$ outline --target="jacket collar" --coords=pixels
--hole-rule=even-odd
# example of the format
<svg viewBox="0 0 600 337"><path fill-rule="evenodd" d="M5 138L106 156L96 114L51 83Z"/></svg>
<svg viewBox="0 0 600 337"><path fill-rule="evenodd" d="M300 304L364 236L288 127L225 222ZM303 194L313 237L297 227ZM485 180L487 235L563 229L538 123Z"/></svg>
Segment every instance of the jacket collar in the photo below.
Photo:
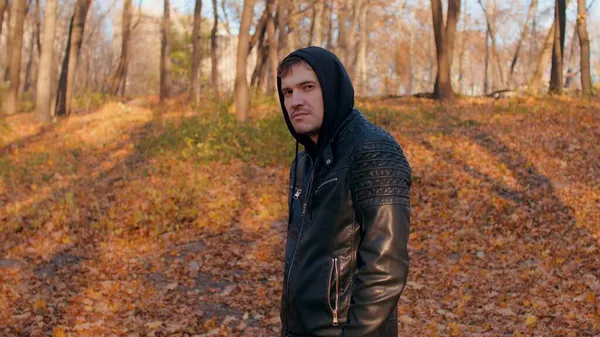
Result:
<svg viewBox="0 0 600 337"><path fill-rule="evenodd" d="M335 160L332 149L333 143L340 139L343 134L348 130L350 125L362 115L359 110L353 109L352 111L346 118L335 133L331 141L326 144L323 149L321 156L326 167L329 167L333 165Z"/></svg>

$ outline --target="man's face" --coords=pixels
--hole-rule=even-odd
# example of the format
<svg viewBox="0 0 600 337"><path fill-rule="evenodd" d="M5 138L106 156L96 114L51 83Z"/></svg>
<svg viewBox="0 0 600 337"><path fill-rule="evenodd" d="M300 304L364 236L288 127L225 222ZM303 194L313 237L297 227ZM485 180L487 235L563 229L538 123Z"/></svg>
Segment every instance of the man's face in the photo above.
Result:
<svg viewBox="0 0 600 337"><path fill-rule="evenodd" d="M290 120L295 129L296 133L310 136L313 141L317 143L319 131L323 122L324 110L322 90L315 72L309 68L307 64L301 62L293 65L285 74L281 79L282 90L284 98L284 103Z"/></svg>

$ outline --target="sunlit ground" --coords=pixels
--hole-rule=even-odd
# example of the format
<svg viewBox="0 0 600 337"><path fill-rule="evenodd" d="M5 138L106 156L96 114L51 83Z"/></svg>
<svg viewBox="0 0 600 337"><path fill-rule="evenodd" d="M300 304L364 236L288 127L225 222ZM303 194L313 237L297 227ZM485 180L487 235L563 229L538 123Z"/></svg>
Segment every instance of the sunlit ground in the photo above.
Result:
<svg viewBox="0 0 600 337"><path fill-rule="evenodd" d="M279 334L279 301L282 277L288 167L293 155L293 145L274 102L254 102L250 125L240 125L216 104L197 110L175 101L163 111L150 99L147 104L109 103L88 114L76 115L42 129L28 113L5 118L11 131L0 135L0 336L190 336L208 334L219 336L274 336ZM391 131L403 147L413 168L410 281L400 301L400 336L595 336L600 330L600 101L579 99L465 100L452 107L443 107L430 100L404 99L360 100L358 106L373 121Z"/></svg>

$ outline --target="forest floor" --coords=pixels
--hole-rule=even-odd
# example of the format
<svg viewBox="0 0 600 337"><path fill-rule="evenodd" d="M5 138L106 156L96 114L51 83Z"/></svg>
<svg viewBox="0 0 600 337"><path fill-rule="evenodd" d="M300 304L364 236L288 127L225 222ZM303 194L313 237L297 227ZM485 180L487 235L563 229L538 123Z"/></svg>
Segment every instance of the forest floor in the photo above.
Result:
<svg viewBox="0 0 600 337"><path fill-rule="evenodd" d="M279 304L282 278L288 168L295 148L274 102L254 102L249 123L240 124L221 106L214 104L195 110L175 101L162 113L151 99L128 104L112 102L43 128L27 113L0 119L0 336L276 336L279 332ZM568 98L492 100L466 99L449 108L428 100L403 99L359 100L357 106L373 121L391 131L404 149L413 169L409 281L399 303L400 336L600 336L600 101Z"/></svg>

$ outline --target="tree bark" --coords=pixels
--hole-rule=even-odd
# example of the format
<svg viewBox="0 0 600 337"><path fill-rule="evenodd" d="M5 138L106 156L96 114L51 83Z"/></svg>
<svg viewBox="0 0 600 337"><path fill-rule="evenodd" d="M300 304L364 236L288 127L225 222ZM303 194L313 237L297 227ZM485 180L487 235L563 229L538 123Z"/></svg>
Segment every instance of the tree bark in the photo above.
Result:
<svg viewBox="0 0 600 337"><path fill-rule="evenodd" d="M409 96L413 94L414 88L414 79L415 75L414 64L414 51L415 39L414 24L413 24L416 11L412 9L410 22L408 26L409 32L409 39L408 62L408 86L407 93Z"/></svg>
<svg viewBox="0 0 600 337"><path fill-rule="evenodd" d="M257 88L261 88L264 83L264 76L266 72L266 68L268 68L269 56L268 52L268 48L265 44L265 32L263 32L257 45L256 62L255 68L251 77L250 85Z"/></svg>
<svg viewBox="0 0 600 337"><path fill-rule="evenodd" d="M220 97L219 76L217 47L217 36L218 20L217 2L216 0L212 0L213 12L213 26L211 32L211 74L212 84L215 95L216 100L219 101Z"/></svg>
<svg viewBox="0 0 600 337"><path fill-rule="evenodd" d="M122 42L121 53L118 65L112 80L110 92L114 95L124 94L126 85L126 76L128 68L129 58L129 49L131 33L132 9L132 0L124 0L124 6L122 18Z"/></svg>
<svg viewBox="0 0 600 337"><path fill-rule="evenodd" d="M298 14L296 13L298 6L295 2L289 2L287 6L288 6L287 23L288 28L287 35L286 47L288 52L294 52L298 47L298 39L299 21Z"/></svg>
<svg viewBox="0 0 600 337"><path fill-rule="evenodd" d="M456 29L461 7L460 0L449 0L448 7L446 22L445 31L445 40L444 42L447 49L449 71L451 75L452 74L453 56L454 48L454 44ZM438 83L439 79L437 74L434 86L434 92L437 92Z"/></svg>
<svg viewBox="0 0 600 337"><path fill-rule="evenodd" d="M556 22L554 22L551 27L546 38L543 46L536 66L536 70L528 85L530 91L537 92L539 88L544 71L544 69L548 62L551 55L552 49L552 42L554 38L555 32Z"/></svg>
<svg viewBox="0 0 600 337"><path fill-rule="evenodd" d="M513 84L514 73L515 67L518 61L519 55L523 44L526 38L529 26L529 21L532 16L535 15L533 11L536 7L537 0L531 0L525 23L522 30L521 35L519 40L512 60L511 65L508 81L509 85Z"/></svg>
<svg viewBox="0 0 600 337"><path fill-rule="evenodd" d="M170 36L171 27L170 26L170 0L164 0L164 12L161 30L161 51L160 74L160 102L162 103L171 96L172 83L171 74L171 59Z"/></svg>
<svg viewBox="0 0 600 337"><path fill-rule="evenodd" d="M463 16L464 19L463 24L463 32L460 36L460 48L458 70L458 93L461 94L464 92L464 83L466 82L464 79L464 64L465 44L465 40L468 33L469 35L468 18L468 10L467 12L468 6L466 2L463 8L464 13Z"/></svg>
<svg viewBox="0 0 600 337"><path fill-rule="evenodd" d="M461 0L449 0L448 5L447 17L446 24L446 43L448 50L448 60L450 71L453 64L454 46L455 38L459 16L461 12Z"/></svg>
<svg viewBox="0 0 600 337"><path fill-rule="evenodd" d="M287 40L287 33L286 29L288 20L287 19L289 4L287 1L283 1L279 4L276 19L278 30L278 59L282 59L286 56Z"/></svg>
<svg viewBox="0 0 600 337"><path fill-rule="evenodd" d="M7 2L5 9L6 15L7 30L6 33L6 46L4 49L5 56L8 63L4 69L3 80L6 82L10 81L10 72L11 44L13 28L12 30L11 25L13 23L11 19L12 7L11 3L8 3L8 0L6 0Z"/></svg>
<svg viewBox="0 0 600 337"><path fill-rule="evenodd" d="M268 13L267 28L268 48L268 52L270 63L270 81L268 81L268 92L274 95L277 101L278 99L278 94L276 89L277 77L278 55L278 46L275 28L275 17L274 13L278 10L277 1L275 0L267 0L267 7Z"/></svg>
<svg viewBox="0 0 600 337"><path fill-rule="evenodd" d="M438 67L438 84L434 93L436 98L443 102L454 101L454 95L450 78L450 73L449 58L444 26L443 21L442 5L440 0L431 0L432 8L432 12L435 40L436 52Z"/></svg>
<svg viewBox="0 0 600 337"><path fill-rule="evenodd" d="M223 23L224 23L224 27L229 37L231 35L230 28L229 19L227 14L226 5L226 0L222 0L221 2L221 6L224 18ZM218 14L219 13L215 14L218 15Z"/></svg>
<svg viewBox="0 0 600 337"><path fill-rule="evenodd" d="M38 52L38 57L40 53L41 55L41 36L40 38L42 28L41 19L41 11L40 6L41 8L40 1L42 0L36 0L36 16L35 21L36 27L35 32L36 30L36 44Z"/></svg>
<svg viewBox="0 0 600 337"><path fill-rule="evenodd" d="M483 90L483 94L486 95L489 93L489 75L490 53L489 39L490 39L489 29L486 29L485 53L484 77Z"/></svg>
<svg viewBox="0 0 600 337"><path fill-rule="evenodd" d="M56 22L57 0L47 0L43 25L43 38L40 57L36 93L36 118L41 122L47 122L51 121L52 74L53 53L54 41L56 33Z"/></svg>
<svg viewBox="0 0 600 337"><path fill-rule="evenodd" d="M236 103L236 115L238 120L243 121L247 120L248 116L250 102L247 81L247 72L246 70L247 64L249 32L252 21L252 16L254 9L254 0L244 0L244 4L240 27L240 33L238 38L238 42L236 66L235 93Z"/></svg>
<svg viewBox="0 0 600 337"><path fill-rule="evenodd" d="M3 21L5 11L8 6L8 0L0 0L0 35L1 37Z"/></svg>
<svg viewBox="0 0 600 337"><path fill-rule="evenodd" d="M195 0L194 19L194 23L192 35L193 50L192 55L191 85L191 98L197 105L200 101L200 92L201 94L200 86L201 56L201 48L200 44L201 40L201 20L202 0Z"/></svg>
<svg viewBox="0 0 600 337"><path fill-rule="evenodd" d="M255 28L254 32L249 41L248 53L248 57L249 56L252 50L257 43L262 40L266 29L267 19L268 19L267 10L265 10L261 16Z"/></svg>
<svg viewBox="0 0 600 337"><path fill-rule="evenodd" d="M313 16L311 24L311 31L310 36L309 45L322 46L323 38L323 26L324 4L324 0L314 0L313 7Z"/></svg>
<svg viewBox="0 0 600 337"><path fill-rule="evenodd" d="M354 76L354 72L356 60L357 53L356 52L357 42L356 44L357 31L359 19L359 12L367 9L363 6L364 0L353 0L351 9L350 24L346 33L346 41L345 60L343 61L347 68L349 69L351 78L355 77Z"/></svg>
<svg viewBox="0 0 600 337"><path fill-rule="evenodd" d="M326 14L327 20L328 25L327 26L328 28L326 38L326 48L331 50L332 48L333 50L333 13L334 15L333 6L334 0L331 0L328 5Z"/></svg>
<svg viewBox="0 0 600 337"><path fill-rule="evenodd" d="M342 0L341 7L338 12L338 26L337 49L336 47L338 56L343 64L346 60L346 56L348 48L347 43L347 29L348 11L349 11L347 2L350 0Z"/></svg>
<svg viewBox="0 0 600 337"><path fill-rule="evenodd" d="M31 32L29 43L29 55L25 71L25 75L22 92L27 93L31 86L31 81L33 64L34 54L36 42L36 28L32 27ZM36 12L35 16L39 16L39 10L40 12L39 4L39 0L36 3Z"/></svg>
<svg viewBox="0 0 600 337"><path fill-rule="evenodd" d="M500 59L499 54L496 47L495 30L496 4L494 0L493 14L491 19L486 8L483 4L481 0L478 1L483 10L485 15L486 20L487 28L491 42L491 56L496 59L497 70L500 81L500 85L495 82L499 79L495 76L492 77L492 91L498 90L499 86L504 86L505 84L502 67Z"/></svg>
<svg viewBox="0 0 600 337"><path fill-rule="evenodd" d="M555 21L557 23L554 36L554 40L552 58L552 63L550 84L549 93L560 95L563 93L563 71L564 49L566 18L566 0L556 0L555 5Z"/></svg>
<svg viewBox="0 0 600 337"><path fill-rule="evenodd" d="M360 36L358 44L358 51L357 60L355 65L356 69L355 73L358 77L358 94L363 96L366 95L367 81L368 81L367 74L367 63L366 65L367 53L368 27L369 27L368 20L369 5L367 0L361 11L359 16Z"/></svg>
<svg viewBox="0 0 600 337"><path fill-rule="evenodd" d="M574 27L573 35L571 40L570 47L569 57L567 63L567 72L564 84L564 88L566 89L570 88L573 78L575 75L574 67L575 69L575 59L574 55L576 50L576 46L578 38L578 28L576 24Z"/></svg>
<svg viewBox="0 0 600 337"><path fill-rule="evenodd" d="M10 85L6 93L6 96L4 109L7 115L11 115L20 111L20 104L19 89L22 51L23 35L23 29L25 13L25 0L13 0L11 8L12 14L11 12L10 24L11 28L10 43L11 48L10 57Z"/></svg>
<svg viewBox="0 0 600 337"><path fill-rule="evenodd" d="M73 86L81 47L83 39L83 35L85 27L87 13L91 4L91 0L78 0L75 6L74 13L71 20L67 45L60 78L58 88L56 104L56 115L59 116L70 114L71 99L73 91Z"/></svg>
<svg viewBox="0 0 600 337"><path fill-rule="evenodd" d="M590 63L590 43L586 25L587 18L587 14L585 6L585 0L578 0L578 10L577 23L580 46L581 51L580 56L581 77L582 91L584 95L591 95L592 89Z"/></svg>

